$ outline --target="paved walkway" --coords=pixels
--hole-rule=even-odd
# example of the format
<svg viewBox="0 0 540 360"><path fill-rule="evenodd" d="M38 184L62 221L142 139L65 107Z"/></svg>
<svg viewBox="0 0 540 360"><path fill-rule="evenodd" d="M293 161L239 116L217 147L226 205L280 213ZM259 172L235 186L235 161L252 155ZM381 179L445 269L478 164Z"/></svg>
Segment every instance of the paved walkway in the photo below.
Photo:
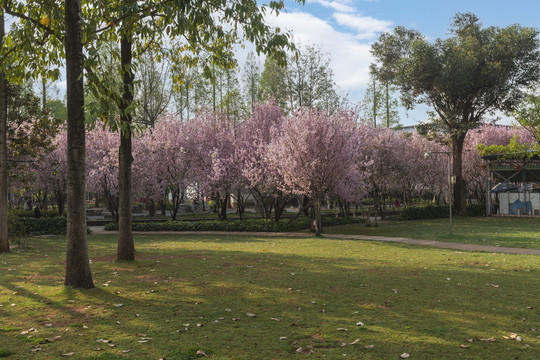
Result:
<svg viewBox="0 0 540 360"><path fill-rule="evenodd" d="M333 239L342 239L401 243L406 244L465 251L475 251L495 253L521 254L534 255L540 256L540 249L535 249L517 248L470 244L434 241L430 240L421 240L408 238L359 235L327 234L323 234L322 237ZM140 232L134 231L133 234L150 235L216 235L255 236L274 237L309 237L313 235L309 233L279 233L257 232L225 232L203 231L188 231L176 232L172 231L150 232ZM93 228L93 234L99 235L104 234L116 234L118 231L105 231L101 228Z"/></svg>

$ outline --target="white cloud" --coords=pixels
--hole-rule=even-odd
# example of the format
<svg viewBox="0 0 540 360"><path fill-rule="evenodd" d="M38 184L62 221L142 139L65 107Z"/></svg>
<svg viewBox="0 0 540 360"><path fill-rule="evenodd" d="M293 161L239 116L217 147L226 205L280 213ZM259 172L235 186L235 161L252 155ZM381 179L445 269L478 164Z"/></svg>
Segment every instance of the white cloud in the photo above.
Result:
<svg viewBox="0 0 540 360"><path fill-rule="evenodd" d="M351 6L353 1L349 0L331 0L333 1L325 0L307 0L308 4L312 3L316 3L321 5L327 8L330 8L336 11L343 12L353 12L356 10Z"/></svg>
<svg viewBox="0 0 540 360"><path fill-rule="evenodd" d="M319 46L323 52L330 54L331 61L330 65L334 73L336 82L343 92L358 93L364 90L369 81L369 66L372 60L370 52L370 44L359 40L355 35L338 31L326 21L318 18L311 14L303 12L294 12L292 13L282 13L277 17L267 19L272 25L281 27L293 33L295 43L299 43L304 45L311 44ZM351 97L351 101L356 102L361 99Z"/></svg>
<svg viewBox="0 0 540 360"><path fill-rule="evenodd" d="M383 20L376 19L370 16L360 16L358 15L339 12L333 14L333 17L339 25L345 26L358 32L357 37L361 39L368 39L373 38L382 32L390 32L391 30L392 22Z"/></svg>

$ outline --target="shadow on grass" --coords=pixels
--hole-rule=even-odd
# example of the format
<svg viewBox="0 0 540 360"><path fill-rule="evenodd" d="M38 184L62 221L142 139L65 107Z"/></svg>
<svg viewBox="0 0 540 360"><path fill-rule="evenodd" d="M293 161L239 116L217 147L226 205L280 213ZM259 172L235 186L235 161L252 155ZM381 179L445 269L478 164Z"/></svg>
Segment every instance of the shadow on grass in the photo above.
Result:
<svg viewBox="0 0 540 360"><path fill-rule="evenodd" d="M529 308L531 300L540 297L540 273L537 263L508 255L460 253L449 250L411 248L400 244L363 243L346 240L340 243L326 239L259 239L255 242L240 236L236 242L223 242L220 237L191 237L189 249L180 239L176 248L166 250L143 247L157 241L138 242L142 253L166 252L171 258L150 258L133 262L93 262L92 268L98 289L84 290L67 289L54 292L48 296L31 294L31 288L21 292L20 281L13 277L0 281L3 287L57 310L62 324L84 321L102 337L114 338L119 347L132 349L133 358L156 358L178 349L177 343L187 347L198 344L222 359L286 359L296 355L296 349L314 347L312 357L340 358L345 351L351 357L372 359L393 358L404 352L412 353L421 358L460 358L461 343L470 338L496 336L497 343L474 342L469 350L471 358L503 358L514 351L533 358L540 343L531 328L540 321L540 314ZM53 259L41 258L30 268L43 274L59 272L59 265L48 265ZM505 342L501 337L518 328L531 348L523 348L516 342ZM93 250L113 252L113 244L107 241L92 244ZM91 304L96 311L85 317L74 305ZM147 333L153 340L138 345L136 333ZM84 359L116 359L118 354L106 354L102 358L89 355ZM50 279L38 278L31 286L50 285ZM259 247L259 243L279 243L269 252L269 246ZM158 236L169 243L179 236ZM231 248L215 250L219 244L229 244ZM358 345L341 345L352 343L356 338L361 339ZM371 344L376 346L368 351L363 347ZM365 326L356 325L360 320Z"/></svg>

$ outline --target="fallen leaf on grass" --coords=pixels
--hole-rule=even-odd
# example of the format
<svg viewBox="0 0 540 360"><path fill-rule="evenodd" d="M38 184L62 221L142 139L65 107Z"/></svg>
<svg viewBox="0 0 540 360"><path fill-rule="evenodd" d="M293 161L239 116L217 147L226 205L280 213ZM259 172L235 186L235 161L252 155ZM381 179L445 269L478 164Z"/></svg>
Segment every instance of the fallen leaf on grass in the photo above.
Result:
<svg viewBox="0 0 540 360"><path fill-rule="evenodd" d="M364 347L367 349L372 349L376 346L374 345L368 345Z"/></svg>
<svg viewBox="0 0 540 360"><path fill-rule="evenodd" d="M50 338L46 338L45 340L49 342L53 342L57 340L61 339L61 336L57 336Z"/></svg>
<svg viewBox="0 0 540 360"><path fill-rule="evenodd" d="M296 352L301 353L308 354L312 354L313 352L313 347L309 345L308 345L304 348L305 347L300 347L296 349Z"/></svg>
<svg viewBox="0 0 540 360"><path fill-rule="evenodd" d="M362 321L358 321L356 324L356 326L364 326L365 325Z"/></svg>
<svg viewBox="0 0 540 360"><path fill-rule="evenodd" d="M271 320L279 322L280 320L281 319L275 318L271 318Z"/></svg>
<svg viewBox="0 0 540 360"><path fill-rule="evenodd" d="M472 343L474 341L471 337L470 339L466 339L467 342L471 342Z"/></svg>
<svg viewBox="0 0 540 360"><path fill-rule="evenodd" d="M504 336L505 339L516 340L517 342L521 342L522 341L522 337L515 333L510 333L510 335L508 336Z"/></svg>
<svg viewBox="0 0 540 360"><path fill-rule="evenodd" d="M101 351L102 349L98 347L93 350L95 351Z"/></svg>
<svg viewBox="0 0 540 360"><path fill-rule="evenodd" d="M281 335L280 340L285 340L288 338L284 336L282 336Z"/></svg>
<svg viewBox="0 0 540 360"><path fill-rule="evenodd" d="M130 349L125 349L127 350L123 350L122 353L128 353L132 350Z"/></svg>
<svg viewBox="0 0 540 360"><path fill-rule="evenodd" d="M26 335L30 333L30 332L34 332L37 330L34 328L30 328L29 330L23 331L22 330L21 335Z"/></svg>
<svg viewBox="0 0 540 360"><path fill-rule="evenodd" d="M410 357L410 354L406 353L404 353L400 355L401 360L402 359L406 359Z"/></svg>
<svg viewBox="0 0 540 360"><path fill-rule="evenodd" d="M33 352L37 352L42 350L42 348L41 347L37 347L30 350Z"/></svg>
<svg viewBox="0 0 540 360"><path fill-rule="evenodd" d="M253 313L247 313L245 314L249 317L256 317L257 315Z"/></svg>
<svg viewBox="0 0 540 360"><path fill-rule="evenodd" d="M196 354L199 355L201 355L207 358L208 358L208 355L206 354L201 350L197 350Z"/></svg>
<svg viewBox="0 0 540 360"><path fill-rule="evenodd" d="M493 337L487 338L480 338L476 337L476 338L478 341L489 342L494 342L497 340Z"/></svg>
<svg viewBox="0 0 540 360"><path fill-rule="evenodd" d="M75 352L69 352L71 353L65 353L61 355L63 356L71 356L75 354Z"/></svg>
<svg viewBox="0 0 540 360"><path fill-rule="evenodd" d="M340 331L348 331L348 329L346 328L338 328L335 330Z"/></svg>
<svg viewBox="0 0 540 360"><path fill-rule="evenodd" d="M460 348L469 348L470 346L462 344L461 343Z"/></svg>
<svg viewBox="0 0 540 360"><path fill-rule="evenodd" d="M347 345L355 345L356 344L361 340L358 338L356 339L352 342Z"/></svg>
<svg viewBox="0 0 540 360"><path fill-rule="evenodd" d="M122 304L114 304L114 307L121 307L124 305Z"/></svg>

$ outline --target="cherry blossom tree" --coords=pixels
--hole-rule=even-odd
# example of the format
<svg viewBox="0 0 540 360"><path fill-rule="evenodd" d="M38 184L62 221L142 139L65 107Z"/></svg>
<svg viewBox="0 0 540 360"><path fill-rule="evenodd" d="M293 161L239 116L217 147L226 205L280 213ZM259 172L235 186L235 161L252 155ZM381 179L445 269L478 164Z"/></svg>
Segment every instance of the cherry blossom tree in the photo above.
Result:
<svg viewBox="0 0 540 360"><path fill-rule="evenodd" d="M289 116L283 123L281 135L273 139L269 151L269 158L271 163L277 170L283 178L282 189L285 191L307 196L311 199L314 209L316 224L316 236L321 234L321 203L325 196L331 193L350 172L355 171L355 155L357 151L357 142L355 137L357 124L353 113L340 109L330 116L318 110L302 108L296 113Z"/></svg>
<svg viewBox="0 0 540 360"><path fill-rule="evenodd" d="M241 171L242 175L246 180L252 195L255 200L257 208L265 218L270 218L274 209L274 220L279 220L284 209L288 195L282 191L279 186L282 180L279 174L269 161L268 156L269 147L273 137L279 134L283 117L283 112L273 99L265 103L259 103L255 104L252 116L244 123L240 139L237 143L236 153L241 163Z"/></svg>
<svg viewBox="0 0 540 360"><path fill-rule="evenodd" d="M118 159L119 139L113 132L106 128L97 128L87 133L86 155L87 179L88 190L97 193L102 193L107 203L107 208L111 213L114 221L118 222L118 211L119 201L118 196L119 192L118 175Z"/></svg>

